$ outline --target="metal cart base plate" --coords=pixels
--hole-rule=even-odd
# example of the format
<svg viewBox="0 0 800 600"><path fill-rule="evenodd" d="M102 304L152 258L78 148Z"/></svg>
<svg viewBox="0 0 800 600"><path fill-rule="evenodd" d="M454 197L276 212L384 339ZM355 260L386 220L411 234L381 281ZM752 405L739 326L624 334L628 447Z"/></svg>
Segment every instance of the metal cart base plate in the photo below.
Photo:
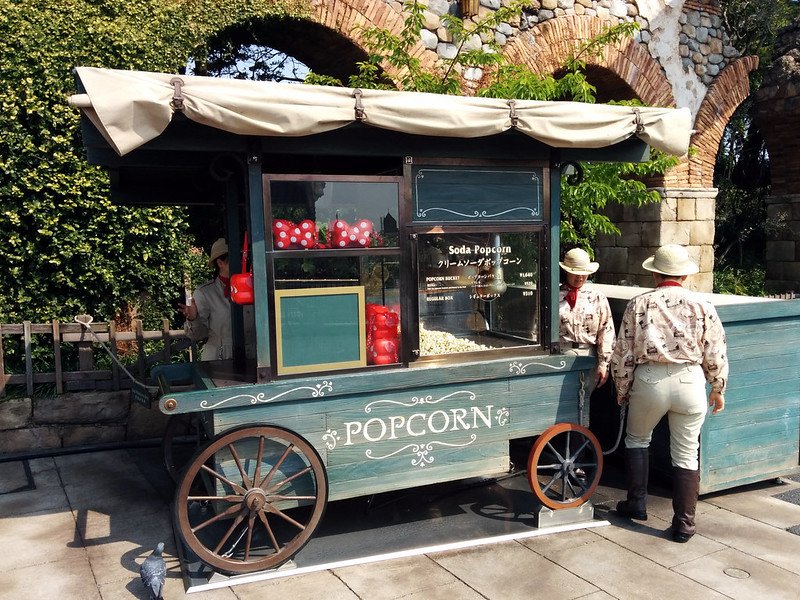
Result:
<svg viewBox="0 0 800 600"><path fill-rule="evenodd" d="M180 541L176 539L186 589L189 593L335 568L484 545L578 529L609 525L608 521L594 519L594 508L590 502L579 507L554 511L537 504L523 472L492 478L476 478L330 503L319 529L305 547L290 561L275 569L246 574L229 576L215 572L200 562Z"/></svg>

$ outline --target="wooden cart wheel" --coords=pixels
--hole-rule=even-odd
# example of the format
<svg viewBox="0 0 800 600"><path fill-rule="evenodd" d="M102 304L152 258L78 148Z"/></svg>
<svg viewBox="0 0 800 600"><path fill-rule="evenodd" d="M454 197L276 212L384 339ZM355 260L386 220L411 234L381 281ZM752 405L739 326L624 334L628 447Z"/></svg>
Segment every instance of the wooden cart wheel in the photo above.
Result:
<svg viewBox="0 0 800 600"><path fill-rule="evenodd" d="M276 567L289 559L307 543L321 520L327 503L328 491L327 475L321 459L313 447L299 435L278 426L247 426L228 431L216 437L194 457L181 478L175 495L174 511L179 533L186 544L204 563L221 572L232 574L252 572Z"/></svg>
<svg viewBox="0 0 800 600"><path fill-rule="evenodd" d="M561 423L550 427L539 436L534 443L529 456L527 474L528 480L535 495L544 506L553 509L559 509L579 506L588 500L598 486L602 470L603 456L601 447L595 436L587 428L571 423Z"/></svg>
<svg viewBox="0 0 800 600"><path fill-rule="evenodd" d="M165 468L173 483L178 484L180 472L199 447L208 440L205 430L196 413L170 415L165 428L161 443L161 449ZM176 438L182 430L187 431L186 435L193 444L186 444L193 447L183 449L176 442Z"/></svg>

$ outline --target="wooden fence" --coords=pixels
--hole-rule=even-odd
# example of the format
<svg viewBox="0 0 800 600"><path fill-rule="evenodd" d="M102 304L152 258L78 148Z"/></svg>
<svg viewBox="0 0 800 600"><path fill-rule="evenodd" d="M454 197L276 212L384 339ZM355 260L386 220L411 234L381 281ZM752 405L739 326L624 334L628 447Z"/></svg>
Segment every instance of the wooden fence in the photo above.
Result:
<svg viewBox="0 0 800 600"><path fill-rule="evenodd" d="M117 331L114 323L90 323L87 327L77 322L65 323L54 320L50 323L39 324L26 321L21 324L0 324L0 397L5 396L9 385L25 386L27 395L32 395L36 384L54 384L57 395L68 391L91 390L117 390L130 388L130 379L118 365L116 360L110 359L111 369L97 369L95 363L96 353L107 354L101 347L101 342L113 356L119 359L118 343L133 343L136 359L129 364L124 363L124 368L140 381L145 381L149 368L155 364L172 362L174 355L188 349L190 353L195 349L183 330L170 330L168 319L163 319L161 331L144 331L141 320L133 320L133 331ZM21 337L24 354L25 373L6 374L3 346L4 339L13 336ZM40 344L36 336L44 336L53 359L53 372L34 372L34 344ZM64 368L62 357L62 349L64 343L77 345L77 371ZM146 355L145 342L161 340L161 350ZM85 328L90 326L92 334Z"/></svg>

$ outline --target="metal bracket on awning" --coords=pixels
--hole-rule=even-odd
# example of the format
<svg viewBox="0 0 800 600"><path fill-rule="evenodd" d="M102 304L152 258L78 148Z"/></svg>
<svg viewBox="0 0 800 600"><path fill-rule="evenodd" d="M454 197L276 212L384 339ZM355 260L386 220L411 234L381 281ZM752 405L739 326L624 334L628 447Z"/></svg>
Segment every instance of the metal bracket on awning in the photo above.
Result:
<svg viewBox="0 0 800 600"><path fill-rule="evenodd" d="M633 108L635 124L636 125L635 134L638 135L644 132L645 128L641 118L641 114L638 108Z"/></svg>
<svg viewBox="0 0 800 600"><path fill-rule="evenodd" d="M182 79L176 77L172 79L171 78L170 83L174 89L172 99L170 103L171 107L176 111L183 111L184 106L183 105L184 99L182 95L182 87L184 83Z"/></svg>
<svg viewBox="0 0 800 600"><path fill-rule="evenodd" d="M515 100L508 100L507 104L510 108L510 112L509 115L511 122L512 127L517 128L519 118L516 112L516 105Z"/></svg>
<svg viewBox="0 0 800 600"><path fill-rule="evenodd" d="M355 99L355 108L354 106L356 120L361 121L365 120L366 116L364 108L362 103L362 99L363 91L357 88L353 92L353 96Z"/></svg>

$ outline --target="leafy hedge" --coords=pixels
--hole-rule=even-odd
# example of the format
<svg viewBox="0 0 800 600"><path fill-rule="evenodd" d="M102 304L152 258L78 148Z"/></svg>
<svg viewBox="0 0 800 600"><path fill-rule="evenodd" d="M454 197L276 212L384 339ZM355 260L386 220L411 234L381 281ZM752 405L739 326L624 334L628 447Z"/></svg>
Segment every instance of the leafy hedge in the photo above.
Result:
<svg viewBox="0 0 800 600"><path fill-rule="evenodd" d="M220 29L261 17L301 15L304 5L276 0L0 0L0 168L0 323L70 319L85 311L99 320L138 310L144 317L170 314L170 301L181 287L183 271L196 271L203 262L189 252L192 244L184 209L169 207L143 209L115 206L108 200L108 175L86 163L80 140L78 111L67 105L66 98L76 90L72 68L81 65L168 72L177 72Z"/></svg>

